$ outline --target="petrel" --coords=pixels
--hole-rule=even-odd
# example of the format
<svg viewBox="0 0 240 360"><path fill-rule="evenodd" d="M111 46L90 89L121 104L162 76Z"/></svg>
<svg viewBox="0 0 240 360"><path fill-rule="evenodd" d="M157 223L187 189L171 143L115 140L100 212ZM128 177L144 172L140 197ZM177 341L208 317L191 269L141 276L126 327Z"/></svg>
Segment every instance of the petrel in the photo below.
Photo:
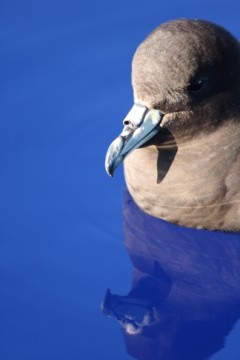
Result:
<svg viewBox="0 0 240 360"><path fill-rule="evenodd" d="M240 228L240 68L240 46L238 40L223 28L208 21L184 19L180 19L160 25L143 41L137 49L132 62L132 81L134 97L134 105L124 120L124 127L121 133L109 147L106 157L106 172L112 176L117 166L124 160L124 170L127 188L134 201L145 213L172 223L191 228L239 232Z"/></svg>

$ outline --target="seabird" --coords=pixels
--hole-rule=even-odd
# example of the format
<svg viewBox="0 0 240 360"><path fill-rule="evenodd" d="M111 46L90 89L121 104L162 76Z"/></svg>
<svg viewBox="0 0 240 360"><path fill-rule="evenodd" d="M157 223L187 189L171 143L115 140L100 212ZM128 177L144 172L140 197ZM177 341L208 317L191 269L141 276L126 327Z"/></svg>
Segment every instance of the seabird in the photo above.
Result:
<svg viewBox="0 0 240 360"><path fill-rule="evenodd" d="M240 232L240 65L240 46L238 40L223 28L207 21L198 20L180 19L160 25L140 44L134 56L132 66L132 80L134 95L134 105L124 120L124 129L118 138L110 145L106 157L106 170L111 176L118 165L124 160L124 170L127 187L136 204L146 213L179 225L202 229Z"/></svg>

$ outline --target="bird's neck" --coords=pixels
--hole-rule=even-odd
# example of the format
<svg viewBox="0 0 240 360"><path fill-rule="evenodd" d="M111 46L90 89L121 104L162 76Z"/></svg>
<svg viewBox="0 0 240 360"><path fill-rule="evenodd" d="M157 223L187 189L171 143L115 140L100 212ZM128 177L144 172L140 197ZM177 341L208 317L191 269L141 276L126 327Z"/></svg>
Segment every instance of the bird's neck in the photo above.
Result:
<svg viewBox="0 0 240 360"><path fill-rule="evenodd" d="M183 226L199 228L240 231L240 184L238 178L240 167L240 130L238 125L229 125L209 134L202 134L188 141L183 142L177 141L177 148L167 149L161 149L161 147L152 146L134 151L125 161L125 175L127 186L133 198L139 207L149 214Z"/></svg>

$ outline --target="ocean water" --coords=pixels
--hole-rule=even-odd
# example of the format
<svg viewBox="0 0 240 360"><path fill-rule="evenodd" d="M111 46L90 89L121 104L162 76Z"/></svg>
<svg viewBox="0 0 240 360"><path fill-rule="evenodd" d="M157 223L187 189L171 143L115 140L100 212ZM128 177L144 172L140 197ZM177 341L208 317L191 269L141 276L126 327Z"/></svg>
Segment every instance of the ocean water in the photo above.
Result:
<svg viewBox="0 0 240 360"><path fill-rule="evenodd" d="M83 360L112 359L121 360L134 358L138 336L128 338L116 319L104 317L100 308L106 291L109 287L113 293L128 296L136 284L131 281L146 270L129 258L129 250L124 244L127 232L123 217L124 181L122 168L118 169L113 180L107 177L104 168L104 157L109 144L121 130L122 120L132 106L131 61L137 46L157 25L168 20L184 17L208 19L228 28L235 36L240 37L239 18L239 5L237 1L205 1L198 2L170 0L166 3L155 0L130 0L114 1L78 0L4 1L0 3L1 73L0 142L1 176L0 266L1 270L0 305L0 359L5 360ZM226 321L226 330L222 332L221 342L211 355L214 360L238 360L240 355L238 341L240 330L237 313L237 295L235 291L231 301L222 300L218 314L224 314ZM138 309L142 284L136 294L132 296ZM156 273L147 268L146 274L156 277ZM215 342L209 334L209 340L208 344ZM238 274L232 263L234 275ZM213 326L212 334L218 328ZM195 340L202 340L200 335Z"/></svg>

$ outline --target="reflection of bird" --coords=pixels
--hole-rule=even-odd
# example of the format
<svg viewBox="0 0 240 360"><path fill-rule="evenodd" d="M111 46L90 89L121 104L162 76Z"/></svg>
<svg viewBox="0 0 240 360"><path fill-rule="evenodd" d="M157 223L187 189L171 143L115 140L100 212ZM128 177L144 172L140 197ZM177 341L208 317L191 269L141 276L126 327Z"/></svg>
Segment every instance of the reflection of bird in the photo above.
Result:
<svg viewBox="0 0 240 360"><path fill-rule="evenodd" d="M108 290L102 306L105 314L117 319L121 325L128 353L135 358L142 360L186 360L201 360L205 359L222 348L226 337L232 329L240 315L240 235L235 233L192 229L175 225L144 213L134 202L127 190L124 197L124 221L125 243L134 268L131 291L125 296L112 295Z"/></svg>
<svg viewBox="0 0 240 360"><path fill-rule="evenodd" d="M137 205L146 213L171 222L189 227L223 230L240 231L240 184L239 180L240 164L240 49L238 41L230 34L220 27L205 21L191 20L178 20L161 25L138 47L133 60L132 77L135 104L124 121L125 126L123 132L111 145L106 156L106 169L111 176L120 162L129 154L131 154L125 161L125 174L127 186Z"/></svg>

